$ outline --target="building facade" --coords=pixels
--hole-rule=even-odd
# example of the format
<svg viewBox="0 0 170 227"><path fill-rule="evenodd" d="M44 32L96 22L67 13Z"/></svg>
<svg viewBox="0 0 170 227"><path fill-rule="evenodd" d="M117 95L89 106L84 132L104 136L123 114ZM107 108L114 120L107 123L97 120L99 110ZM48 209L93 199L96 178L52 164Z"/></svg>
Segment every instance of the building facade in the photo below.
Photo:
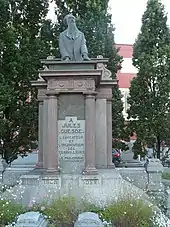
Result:
<svg viewBox="0 0 170 227"><path fill-rule="evenodd" d="M136 76L137 70L133 65L132 63L133 47L132 45L124 44L116 44L116 47L119 48L119 55L123 57L122 67L120 71L118 71L117 76L119 88L121 92L122 96L123 107L124 107L123 111L123 115L126 121L127 119L127 112L128 106L127 99L129 95L129 90L131 82L132 79Z"/></svg>

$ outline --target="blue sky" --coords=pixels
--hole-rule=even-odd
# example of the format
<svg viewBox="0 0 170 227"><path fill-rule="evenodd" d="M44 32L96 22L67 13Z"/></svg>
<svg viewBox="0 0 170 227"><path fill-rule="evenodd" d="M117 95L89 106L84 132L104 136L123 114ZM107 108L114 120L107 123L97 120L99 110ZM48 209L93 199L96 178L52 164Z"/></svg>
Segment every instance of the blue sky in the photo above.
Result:
<svg viewBox="0 0 170 227"><path fill-rule="evenodd" d="M141 25L141 19L146 7L147 0L110 0L110 11L112 15L112 19L113 23L114 24L116 29L115 32L115 42L121 44L133 44L138 33L139 33ZM165 10L168 14L168 24L170 27L170 0L162 0L162 2L165 6ZM54 11L54 4L51 4L50 11L48 15L49 19L55 20Z"/></svg>

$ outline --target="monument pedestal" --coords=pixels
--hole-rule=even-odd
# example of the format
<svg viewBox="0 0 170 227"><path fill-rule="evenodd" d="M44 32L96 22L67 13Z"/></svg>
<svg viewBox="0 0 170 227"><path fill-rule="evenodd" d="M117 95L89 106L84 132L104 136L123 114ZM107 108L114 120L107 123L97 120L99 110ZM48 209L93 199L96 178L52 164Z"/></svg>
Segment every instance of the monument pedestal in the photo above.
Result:
<svg viewBox="0 0 170 227"><path fill-rule="evenodd" d="M117 169L98 169L98 175L67 174L63 174L57 175L53 174L49 175L45 175L39 172L35 172L39 170L35 170L26 175L22 175L20 184L17 185L6 191L0 195L0 199L4 199L8 198L9 201L14 201L30 208L36 204L47 204L51 203L55 199L59 197L68 196L73 196L79 200L83 200L87 202L91 203L99 207L103 207L111 203L116 202L117 198L133 195L135 197L139 197L139 195L142 195L142 199L148 200L148 196L143 193L143 191L136 187L132 184L123 179Z"/></svg>

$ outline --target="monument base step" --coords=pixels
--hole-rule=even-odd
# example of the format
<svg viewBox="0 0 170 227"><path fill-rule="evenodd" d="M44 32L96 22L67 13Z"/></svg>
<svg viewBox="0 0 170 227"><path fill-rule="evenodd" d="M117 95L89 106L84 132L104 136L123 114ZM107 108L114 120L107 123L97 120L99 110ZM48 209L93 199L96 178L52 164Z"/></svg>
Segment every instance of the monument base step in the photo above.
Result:
<svg viewBox="0 0 170 227"><path fill-rule="evenodd" d="M87 167L83 172L82 174L85 175L98 175L98 170L95 168Z"/></svg>
<svg viewBox="0 0 170 227"><path fill-rule="evenodd" d="M0 196L9 199L26 206L31 206L36 203L49 203L58 197L65 196L73 196L79 199L83 199L86 201L102 207L111 202L128 193L139 196L139 193L143 197L145 193L141 190L125 180L121 176L117 169L98 169L98 175L66 174L54 174L44 175L42 171L39 175L37 170L31 171L28 175L23 175L20 179L20 184L17 185L10 189L10 191L6 191Z"/></svg>

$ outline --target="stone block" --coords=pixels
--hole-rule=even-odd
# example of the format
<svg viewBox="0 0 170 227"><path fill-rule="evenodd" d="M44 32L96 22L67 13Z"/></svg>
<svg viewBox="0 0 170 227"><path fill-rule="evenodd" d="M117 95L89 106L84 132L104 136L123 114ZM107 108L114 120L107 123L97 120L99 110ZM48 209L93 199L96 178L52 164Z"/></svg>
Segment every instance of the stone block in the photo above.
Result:
<svg viewBox="0 0 170 227"><path fill-rule="evenodd" d="M145 165L146 171L150 173L153 172L163 172L163 168L164 169L162 164L160 163L162 162L158 159L148 159L147 163Z"/></svg>
<svg viewBox="0 0 170 227"><path fill-rule="evenodd" d="M148 159L145 164L144 166L148 175L148 187L147 187L149 191L163 191L164 189L164 187L162 183L162 173L164 169L163 165L162 165L160 160L158 159Z"/></svg>
<svg viewBox="0 0 170 227"><path fill-rule="evenodd" d="M20 156L11 163L11 166L6 168L3 174L3 184L8 185L15 185L19 180L21 175L25 174L31 171L35 168L37 163L38 163L38 155L36 151L31 152L33 153L28 153L28 156L22 157Z"/></svg>
<svg viewBox="0 0 170 227"><path fill-rule="evenodd" d="M95 187L99 186L100 188L101 184L101 177L99 176L90 176L86 175L88 176L83 176L83 177L79 179L79 186L83 188Z"/></svg>
<svg viewBox="0 0 170 227"><path fill-rule="evenodd" d="M119 172L123 178L131 183L132 183L136 186L142 189L143 190L145 190L147 186L148 181L148 177L146 172L144 168L142 166L142 168L140 167L136 168L132 168L128 167L130 168L121 168L120 167ZM140 179L139 177L140 175Z"/></svg>
<svg viewBox="0 0 170 227"><path fill-rule="evenodd" d="M98 214L91 212L85 212L81 214L80 213L77 220L74 225L74 227L104 227L104 225L100 219L99 218Z"/></svg>
<svg viewBox="0 0 170 227"><path fill-rule="evenodd" d="M47 227L48 225L48 224L43 215L38 212L29 212L19 215L16 223L15 227Z"/></svg>
<svg viewBox="0 0 170 227"><path fill-rule="evenodd" d="M168 189L166 190L167 202L167 206L170 211L170 189Z"/></svg>
<svg viewBox="0 0 170 227"><path fill-rule="evenodd" d="M66 117L65 120L59 120L58 123L58 148L60 160L60 164L61 172L64 173L82 173L82 172L85 167L85 156L84 152L85 148L85 120L78 120L77 117Z"/></svg>
<svg viewBox="0 0 170 227"><path fill-rule="evenodd" d="M169 216L170 218L170 189L168 189L165 191L166 195L167 201L166 201L167 213L166 212L167 216Z"/></svg>

